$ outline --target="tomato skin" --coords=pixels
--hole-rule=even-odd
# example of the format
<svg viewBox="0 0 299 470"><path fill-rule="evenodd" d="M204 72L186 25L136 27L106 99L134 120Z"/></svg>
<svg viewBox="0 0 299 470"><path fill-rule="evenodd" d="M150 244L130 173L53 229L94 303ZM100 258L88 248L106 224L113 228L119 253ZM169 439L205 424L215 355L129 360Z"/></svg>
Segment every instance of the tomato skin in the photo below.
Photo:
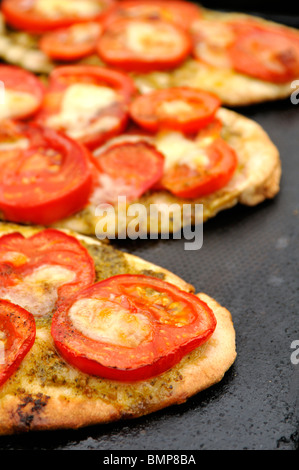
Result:
<svg viewBox="0 0 299 470"><path fill-rule="evenodd" d="M173 69L180 65L189 55L192 49L192 44L190 36L182 29L177 26L170 23L159 21L155 22L134 20L117 20L107 26L99 40L97 49L100 57L104 62L110 66L129 72L138 72L143 73ZM175 46L172 47L172 54L167 53L161 49L150 56L146 51L135 53L126 42L126 35L128 28L136 23L144 25L151 25L155 28L168 29L171 33L176 35L177 49L175 52ZM156 36L153 31L151 37Z"/></svg>
<svg viewBox="0 0 299 470"><path fill-rule="evenodd" d="M187 293L168 283L148 276L140 275L120 275L105 280L80 292L73 303L66 304L56 311L53 318L51 331L57 350L68 362L86 373L120 381L132 381L145 380L160 374L177 364L185 355L208 340L216 329L216 320L212 311L207 305L192 294ZM121 308L133 315L142 311L151 322L151 332L148 338L136 347L130 347L108 344L104 341L95 340L80 332L74 325L69 315L70 308L78 301L85 299L109 299L110 295L117 296ZM170 312L169 317L163 318L163 314L151 300L139 294L138 288L154 290L158 295L166 295L169 301L179 303L184 313L179 321L187 321L178 327Z"/></svg>
<svg viewBox="0 0 299 470"><path fill-rule="evenodd" d="M0 363L0 387L3 386L19 367L25 357L31 349L35 341L36 331L35 321L33 315L24 309L5 300L0 300L0 331L2 331L6 337L6 343L4 349L5 364Z"/></svg>
<svg viewBox="0 0 299 470"><path fill-rule="evenodd" d="M87 203L92 189L92 180L90 156L87 149L58 132L32 124L25 124L15 123L15 133L24 136L29 142L29 148L25 150L20 150L13 152L0 151L0 208L5 219L13 222L30 223L44 225L50 225L81 210ZM36 169L32 166L27 168L35 154L39 155L44 152L45 156L54 151L54 155L49 155L50 162L46 168ZM53 163L60 175L52 174L51 159L54 159ZM55 162L55 152L62 157L59 163ZM25 165L23 173L20 169L21 165ZM64 174L63 185L61 179Z"/></svg>
<svg viewBox="0 0 299 470"><path fill-rule="evenodd" d="M147 130L151 132L156 132L162 129L171 129L180 131L186 133L192 133L198 131L212 122L221 103L218 97L208 92L190 89L185 86L180 88L171 88L163 90L158 90L135 98L130 107L130 114L134 121ZM182 116L179 110L169 113L162 108L168 103L180 101L191 107L190 112Z"/></svg>
<svg viewBox="0 0 299 470"><path fill-rule="evenodd" d="M93 22L93 23L76 24L67 28L56 30L43 35L39 42L39 47L46 55L55 60L64 61L76 61L88 56L95 52L98 40L102 31L102 26L98 23ZM89 28L98 29L98 34L93 34L86 38L86 40L80 42L76 42L76 32L79 26L83 30L85 26L87 32Z"/></svg>
<svg viewBox="0 0 299 470"><path fill-rule="evenodd" d="M5 89L20 92L24 92L33 95L36 100L36 104L35 108L28 113L18 115L13 117L20 119L23 119L31 117L38 112L42 105L43 100L45 93L45 87L38 77L31 73L17 66L5 65L0 64L0 80L4 85Z"/></svg>
<svg viewBox="0 0 299 470"><path fill-rule="evenodd" d="M56 67L51 74L50 79L51 81L50 86L56 89L63 89L68 83L73 83L77 81L84 83L84 78L86 77L88 83L99 82L105 85L109 85L120 93L124 98L127 103L136 92L136 88L133 80L129 76L118 71L96 66L88 65L68 65L64 66Z"/></svg>
<svg viewBox="0 0 299 470"><path fill-rule="evenodd" d="M276 83L285 83L299 77L299 35L289 31L285 31L281 28L277 27L266 27L253 22L237 22L230 24L236 35L236 40L228 49L228 53L234 69L239 72L256 78L265 81Z"/></svg>
<svg viewBox="0 0 299 470"><path fill-rule="evenodd" d="M176 0L167 1L159 0L138 0L137 2L133 0L125 0L114 6L104 20L104 25L108 25L114 21L121 19L136 19L157 20L168 21L177 25L184 29L188 30L194 21L202 16L201 11L199 6L184 1Z"/></svg>
<svg viewBox="0 0 299 470"><path fill-rule="evenodd" d="M115 0L104 0L105 6L100 14L95 16L82 18L67 16L60 18L52 19L38 13L31 9L27 11L21 8L22 0L2 0L1 10L8 24L17 29L31 33L40 34L47 31L51 31L60 28L66 27L79 22L86 22L98 20L102 20L115 3Z"/></svg>
<svg viewBox="0 0 299 470"><path fill-rule="evenodd" d="M235 151L220 137L215 139L211 145L206 149L211 162L211 168L201 169L198 173L184 165L175 167L164 175L160 183L161 187L169 191L178 197L189 199L199 198L215 192L225 186L231 179L238 165L238 160Z"/></svg>
<svg viewBox="0 0 299 470"><path fill-rule="evenodd" d="M221 133L223 128L223 123L220 119L216 117L206 126L200 130L199 134L202 138L209 137L215 138L217 137L221 137Z"/></svg>
<svg viewBox="0 0 299 470"><path fill-rule="evenodd" d="M67 90L68 86L78 83L82 83L100 85L110 87L119 94L120 100L111 110L111 107L103 110L103 115L108 116L116 117L117 121L113 127L109 130L87 133L82 137L75 140L92 150L105 142L109 139L123 132L128 124L129 116L127 107L130 100L136 92L136 88L133 80L127 75L118 71L96 66L80 65L69 65L65 66L56 67L50 76L50 83L44 101L42 109L36 118L36 122L44 126L48 126L48 118L59 113L64 92ZM67 134L67 129L58 129Z"/></svg>
<svg viewBox="0 0 299 470"><path fill-rule="evenodd" d="M125 196L131 200L137 199L141 196L156 183L160 180L163 174L164 162L164 156L159 152L153 146L146 142L142 141L134 143L124 141L123 143L115 144L103 151L98 155L93 157L93 162L101 174L108 175L117 188L122 182L125 187L125 194L119 194L119 196Z"/></svg>
<svg viewBox="0 0 299 470"><path fill-rule="evenodd" d="M25 257L25 261L19 264L15 264L11 261L7 260L0 262L0 273L1 287L9 288L14 285L16 280L21 279L43 265L57 265L73 271L77 275L75 280L59 287L57 293L57 306L67 301L80 290L94 283L95 279L95 267L93 259L89 254L86 248L74 237L55 229L45 229L27 238L17 232L10 233L5 235L0 238L0 258L12 252L22 253Z"/></svg>

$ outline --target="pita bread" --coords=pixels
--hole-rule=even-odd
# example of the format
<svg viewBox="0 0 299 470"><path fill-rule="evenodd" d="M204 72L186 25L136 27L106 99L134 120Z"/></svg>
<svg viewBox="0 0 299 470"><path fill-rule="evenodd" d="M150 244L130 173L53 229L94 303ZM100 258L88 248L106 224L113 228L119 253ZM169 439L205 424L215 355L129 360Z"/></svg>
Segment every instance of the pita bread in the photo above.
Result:
<svg viewBox="0 0 299 470"><path fill-rule="evenodd" d="M170 370L154 378L134 383L123 383L89 376L74 369L62 360L56 353L50 333L49 322L37 322L37 337L33 347L17 371L4 385L0 390L0 435L31 431L76 428L142 416L169 406L185 402L188 398L220 381L236 359L235 334L230 312L206 294L198 294L199 298L208 304L213 310L217 319L217 327L209 341L183 358L181 362ZM109 246L91 238L75 235L93 253L98 271L101 273L100 258L105 265L105 273L121 273L125 271L133 273L149 273L153 276L161 277L182 289L189 292L194 290L192 286L168 271L131 255L119 253ZM27 237L35 233L40 229L6 224L0 224L0 235L17 231ZM104 252L108 258L102 257Z"/></svg>

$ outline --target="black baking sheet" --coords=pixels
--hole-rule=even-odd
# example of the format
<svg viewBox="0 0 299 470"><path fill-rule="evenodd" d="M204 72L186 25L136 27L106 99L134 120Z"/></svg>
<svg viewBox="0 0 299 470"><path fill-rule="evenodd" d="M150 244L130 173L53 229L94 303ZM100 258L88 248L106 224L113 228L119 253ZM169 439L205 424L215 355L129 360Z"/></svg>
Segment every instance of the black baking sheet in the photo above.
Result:
<svg viewBox="0 0 299 470"><path fill-rule="evenodd" d="M195 286L198 292L202 291L214 297L231 311L237 335L237 360L220 383L189 399L185 404L172 407L139 419L91 427L76 431L57 431L0 437L0 450L25 449L32 450L46 449L143 450L299 450L299 366L291 363L291 342L299 340L299 322L298 318L299 290L298 276L299 272L299 192L298 187L299 169L299 105L295 105L288 99L281 101L237 110L260 123L280 149L283 171L280 194L272 201L268 201L254 208L239 206L223 212L205 224L203 248L198 251L184 251L184 240L123 242L117 246L171 270ZM299 27L299 17L290 16L292 24Z"/></svg>

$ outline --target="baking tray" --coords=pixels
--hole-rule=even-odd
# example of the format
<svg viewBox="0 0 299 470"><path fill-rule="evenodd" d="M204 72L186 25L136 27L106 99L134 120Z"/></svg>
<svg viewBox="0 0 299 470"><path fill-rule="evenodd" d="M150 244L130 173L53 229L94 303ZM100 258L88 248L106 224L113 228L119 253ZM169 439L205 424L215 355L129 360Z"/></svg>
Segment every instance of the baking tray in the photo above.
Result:
<svg viewBox="0 0 299 470"><path fill-rule="evenodd" d="M75 431L59 431L0 437L0 450L76 450L87 449L107 451L220 450L299 450L299 365L291 363L292 341L299 341L299 323L298 316L299 294L298 272L299 260L299 192L298 188L299 134L299 105L294 105L289 100L238 109L244 115L256 120L263 126L280 150L283 170L280 194L272 201L267 201L254 208L239 206L223 212L205 224L203 246L199 251L184 251L184 240L126 241L115 245L120 248L167 268L194 285L197 292L204 292L214 297L231 311L236 331L238 355L236 361L220 383L191 398L184 404L171 407L139 419L91 427ZM299 28L299 18L290 15L291 24ZM287 23L286 16L279 18L275 14L275 19ZM267 12L266 17L272 19Z"/></svg>

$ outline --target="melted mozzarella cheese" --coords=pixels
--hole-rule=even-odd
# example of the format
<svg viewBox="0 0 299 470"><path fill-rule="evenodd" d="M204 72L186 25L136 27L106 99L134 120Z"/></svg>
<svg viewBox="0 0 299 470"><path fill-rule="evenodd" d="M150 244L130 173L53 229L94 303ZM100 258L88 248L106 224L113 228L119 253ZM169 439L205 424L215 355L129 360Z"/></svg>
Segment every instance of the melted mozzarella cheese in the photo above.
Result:
<svg viewBox="0 0 299 470"><path fill-rule="evenodd" d="M44 265L36 269L33 273L29 275L24 278L25 281L31 283L49 283L57 287L67 283L71 282L75 279L76 275L74 272L63 267L58 265Z"/></svg>
<svg viewBox="0 0 299 470"><path fill-rule="evenodd" d="M28 148L29 146L29 142L27 139L23 138L19 138L11 142L10 141L6 141L0 142L0 152L2 152L14 150L24 150Z"/></svg>
<svg viewBox="0 0 299 470"><path fill-rule="evenodd" d="M119 98L116 92L110 88L88 84L76 84L69 87L65 93L63 99L60 113L49 117L46 124L57 129L66 129L67 134L74 138L81 138L87 133L102 132L107 131L114 127L119 122L116 116L104 116L97 119L92 123L91 121L96 118L98 113L117 102Z"/></svg>
<svg viewBox="0 0 299 470"><path fill-rule="evenodd" d="M86 42L95 39L99 36L100 32L100 25L97 23L89 23L85 24L86 23L82 24L74 25L70 31L72 36L73 41L78 44Z"/></svg>
<svg viewBox="0 0 299 470"><path fill-rule="evenodd" d="M195 44L194 47L197 57L201 59L205 62L213 66L223 68L231 68L231 62L226 48L234 41L235 37L229 26L222 22L218 21L200 20L192 27L199 36L199 38Z"/></svg>
<svg viewBox="0 0 299 470"><path fill-rule="evenodd" d="M10 263L17 267L23 265L28 261L28 257L22 253L10 251L5 252L7 253L0 254L0 262L3 263Z"/></svg>
<svg viewBox="0 0 299 470"><path fill-rule="evenodd" d="M151 325L149 319L144 315L135 313L131 313L126 310L122 309L120 305L111 301L96 299L82 299L74 303L69 312L69 316L76 329L86 336L94 340L118 346L133 348L137 347L143 342L149 339L151 335Z"/></svg>
<svg viewBox="0 0 299 470"><path fill-rule="evenodd" d="M37 105L37 100L33 95L29 93L6 89L3 95L3 99L0 105L0 119L15 118L28 114L35 110Z"/></svg>
<svg viewBox="0 0 299 470"><path fill-rule="evenodd" d="M124 196L130 198L132 191L132 185L127 185L123 180L119 179L112 178L106 174L100 174L98 180L98 184L95 188L90 198L90 201L92 205L96 206L103 203L115 204L118 200L118 198Z"/></svg>
<svg viewBox="0 0 299 470"><path fill-rule="evenodd" d="M101 6L99 2L95 0L37 0L35 3L35 10L39 12L43 15L54 19L66 16L77 16L80 18L91 17L100 14L102 10Z"/></svg>
<svg viewBox="0 0 299 470"><path fill-rule="evenodd" d="M178 39L178 33L167 28L159 27L154 23L140 22L136 21L129 24L126 31L126 37L125 41L126 45L130 50L139 55L147 54L147 56L161 54L161 49L163 49L163 55L168 49L171 56L175 53L176 45L181 42Z"/></svg>
<svg viewBox="0 0 299 470"><path fill-rule="evenodd" d="M72 271L60 266L52 265L43 265L36 269L31 274L24 277L23 280L8 288L0 287L0 297L10 301L24 308L36 316L42 316L52 312L58 299L58 288L65 284L70 283L75 280L76 274Z"/></svg>
<svg viewBox="0 0 299 470"><path fill-rule="evenodd" d="M188 116L193 114L194 110L194 109L190 104L183 100L169 100L161 103L157 109L158 113L165 115L173 116L177 116L179 120L185 116L186 115Z"/></svg>
<svg viewBox="0 0 299 470"><path fill-rule="evenodd" d="M204 166L208 164L209 160L205 152L203 141L190 140L182 134L178 132L168 132L162 132L156 136L155 141L156 148L165 156L165 163L164 168L165 172L177 165L186 165L192 169L195 169L199 166Z"/></svg>

